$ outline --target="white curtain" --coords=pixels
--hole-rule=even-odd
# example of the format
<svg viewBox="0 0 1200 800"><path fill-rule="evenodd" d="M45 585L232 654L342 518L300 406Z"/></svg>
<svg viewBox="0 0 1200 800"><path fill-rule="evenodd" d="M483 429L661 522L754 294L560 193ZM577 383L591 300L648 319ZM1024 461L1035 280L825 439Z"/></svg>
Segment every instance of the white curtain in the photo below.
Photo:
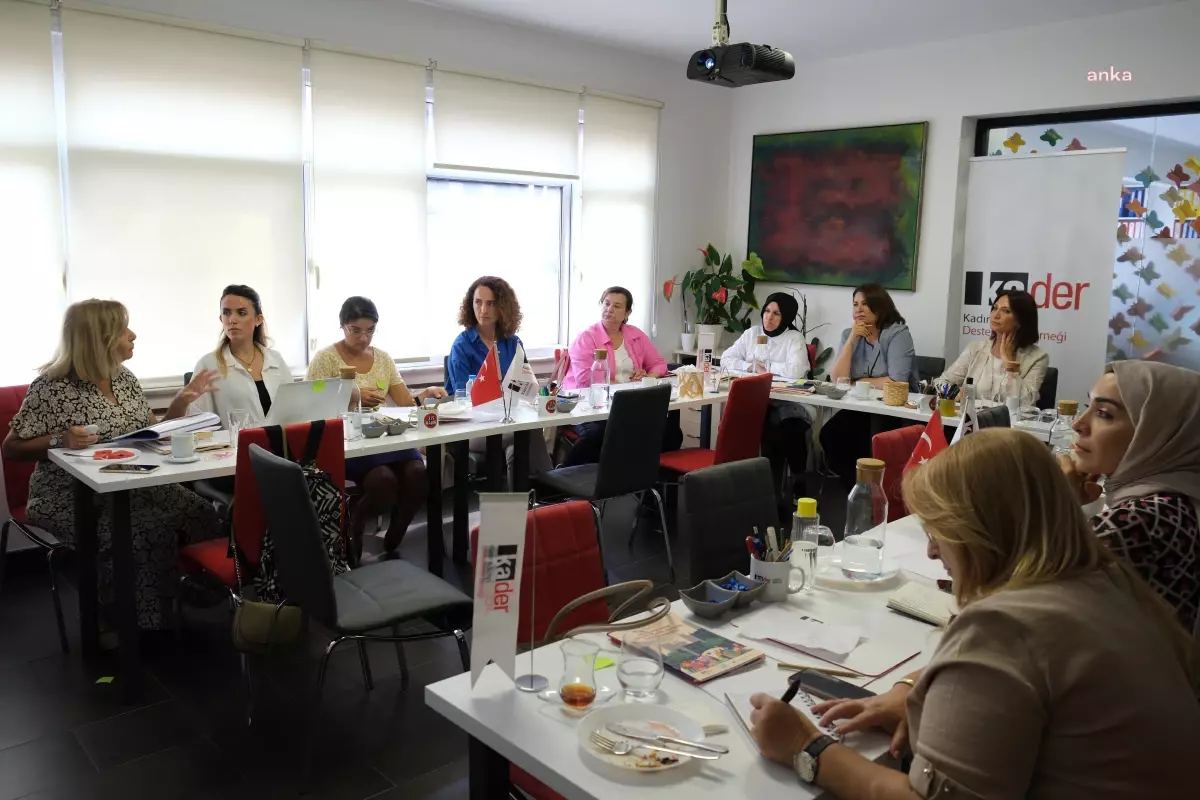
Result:
<svg viewBox="0 0 1200 800"><path fill-rule="evenodd" d="M585 328L599 321L599 301L602 290L617 284L631 290L635 301L629 322L649 334L655 257L654 244L659 108L591 95L586 97L584 116L581 237L571 292L569 330L572 339Z"/></svg>
<svg viewBox="0 0 1200 800"><path fill-rule="evenodd" d="M0 361L0 385L27 384L36 376L36 368L50 359L58 337L61 314L65 306L63 235L57 156L49 9L44 6L0 0L0 286L0 339L7 343Z"/></svg>
<svg viewBox="0 0 1200 800"><path fill-rule="evenodd" d="M310 297L309 337L321 348L340 338L338 311L346 298L357 294L374 300L381 314L374 343L394 357L428 354L427 329L430 322L426 297L425 240L426 216L425 69L383 60L318 50L311 53L314 185L315 197L314 258L319 278Z"/></svg>
<svg viewBox="0 0 1200 800"><path fill-rule="evenodd" d="M273 345L291 365L305 364L304 322L303 217L301 166L301 50L297 47L74 10L62 11L66 91L66 115L70 162L71 300L95 297L119 299L129 307L131 327L140 335L131 369L143 379L178 376L218 341L220 291L228 283L248 284L261 294Z"/></svg>
<svg viewBox="0 0 1200 800"><path fill-rule="evenodd" d="M579 98L577 93L439 71L434 74L434 97L436 160L440 164L478 168L523 171L573 177L579 172L578 153Z"/></svg>

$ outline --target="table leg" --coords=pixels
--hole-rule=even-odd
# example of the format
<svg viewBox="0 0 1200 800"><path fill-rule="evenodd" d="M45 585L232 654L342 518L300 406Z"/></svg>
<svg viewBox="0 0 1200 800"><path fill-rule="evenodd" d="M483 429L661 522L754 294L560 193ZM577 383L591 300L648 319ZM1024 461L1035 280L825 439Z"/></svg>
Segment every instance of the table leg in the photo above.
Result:
<svg viewBox="0 0 1200 800"><path fill-rule="evenodd" d="M510 766L508 761L478 739L471 737L469 741L469 800L495 800L508 798L510 785L509 772Z"/></svg>
<svg viewBox="0 0 1200 800"><path fill-rule="evenodd" d="M711 448L716 445L710 442L712 417L712 404L706 404L701 407L700 432L700 446L704 448Z"/></svg>
<svg viewBox="0 0 1200 800"><path fill-rule="evenodd" d="M427 521L427 552L428 570L432 574L440 577L443 573L444 551L444 535L442 517L442 471L443 465L442 444L426 446L426 471L428 490L426 509Z"/></svg>
<svg viewBox="0 0 1200 800"><path fill-rule="evenodd" d="M492 492L504 492L506 488L506 466L502 435L498 434L486 437L486 458L488 482L488 490Z"/></svg>
<svg viewBox="0 0 1200 800"><path fill-rule="evenodd" d="M97 562L97 518L93 491L81 481L74 480L75 539L80 619L80 638L82 654L86 657L95 657L99 652L99 628Z"/></svg>
<svg viewBox="0 0 1200 800"><path fill-rule="evenodd" d="M119 661L121 668L122 695L127 702L133 701L140 697L143 681L139 642L140 631L137 618L136 597L136 571L133 554L129 490L112 493L111 505L112 555L116 624L119 643Z"/></svg>
<svg viewBox="0 0 1200 800"><path fill-rule="evenodd" d="M470 494L469 481L469 442L465 440L451 443L450 450L454 464L453 520L451 553L454 564L466 564L469 544L469 498Z"/></svg>
<svg viewBox="0 0 1200 800"><path fill-rule="evenodd" d="M519 493L527 493L529 489L531 436L536 435L541 436L541 430L525 430L514 432L514 446L513 491Z"/></svg>

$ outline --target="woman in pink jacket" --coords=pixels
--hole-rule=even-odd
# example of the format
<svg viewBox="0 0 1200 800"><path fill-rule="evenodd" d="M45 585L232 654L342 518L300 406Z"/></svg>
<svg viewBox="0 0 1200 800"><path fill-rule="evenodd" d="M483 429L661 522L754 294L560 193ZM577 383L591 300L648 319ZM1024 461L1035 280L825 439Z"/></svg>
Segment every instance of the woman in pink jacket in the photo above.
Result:
<svg viewBox="0 0 1200 800"><path fill-rule="evenodd" d="M663 377L667 371L667 365L645 332L627 323L633 304L632 292L622 287L615 286L604 290L600 301L601 321L581 332L570 348L571 369L564 381L564 389L583 389L590 386L590 368L597 350L605 348L613 383L628 383L648 376ZM580 437L562 466L574 466L598 461L606 424L602 422L590 422L575 426ZM678 412L671 412L663 439L663 450L677 450L683 441Z"/></svg>

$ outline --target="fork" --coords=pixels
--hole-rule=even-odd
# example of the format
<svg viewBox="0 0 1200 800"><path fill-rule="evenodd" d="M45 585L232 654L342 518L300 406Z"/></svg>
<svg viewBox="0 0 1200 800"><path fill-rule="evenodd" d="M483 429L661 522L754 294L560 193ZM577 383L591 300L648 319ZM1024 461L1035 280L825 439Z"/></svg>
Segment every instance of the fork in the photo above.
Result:
<svg viewBox="0 0 1200 800"><path fill-rule="evenodd" d="M596 732L589 733L589 739L593 745L604 751L617 755L627 755L637 748L646 749L703 760L716 760L720 756L680 751L654 745L639 743L635 746L624 740L612 740Z"/></svg>

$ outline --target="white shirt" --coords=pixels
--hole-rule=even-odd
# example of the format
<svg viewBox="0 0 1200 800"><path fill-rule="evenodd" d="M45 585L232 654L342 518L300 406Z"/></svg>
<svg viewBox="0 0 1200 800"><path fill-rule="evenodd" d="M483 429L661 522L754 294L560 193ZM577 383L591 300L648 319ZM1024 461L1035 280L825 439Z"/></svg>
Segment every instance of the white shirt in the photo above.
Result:
<svg viewBox="0 0 1200 800"><path fill-rule="evenodd" d="M808 349L800 332L795 330L786 330L776 336L767 338L766 347L767 351L766 370L782 378L803 379L809 371ZM720 358L722 367L740 371L749 372L753 370L758 336L764 334L760 326L752 326L741 335L734 345L723 352Z"/></svg>
<svg viewBox="0 0 1200 800"><path fill-rule="evenodd" d="M633 361L622 343L613 353L615 372L613 379L613 383L629 383L635 370Z"/></svg>
<svg viewBox="0 0 1200 800"><path fill-rule="evenodd" d="M216 353L208 353L197 362L194 371L209 370L218 371L215 383L218 390L201 396L189 408L189 413L212 412L220 416L222 427L228 426L228 410L239 409L250 411L251 425L265 425L266 415L262 407L254 380L244 365L232 356L228 346L223 352L227 370L226 376L221 378ZM280 385L293 380L292 373L282 356L274 349L264 348L263 353L262 378L268 394L273 400Z"/></svg>

